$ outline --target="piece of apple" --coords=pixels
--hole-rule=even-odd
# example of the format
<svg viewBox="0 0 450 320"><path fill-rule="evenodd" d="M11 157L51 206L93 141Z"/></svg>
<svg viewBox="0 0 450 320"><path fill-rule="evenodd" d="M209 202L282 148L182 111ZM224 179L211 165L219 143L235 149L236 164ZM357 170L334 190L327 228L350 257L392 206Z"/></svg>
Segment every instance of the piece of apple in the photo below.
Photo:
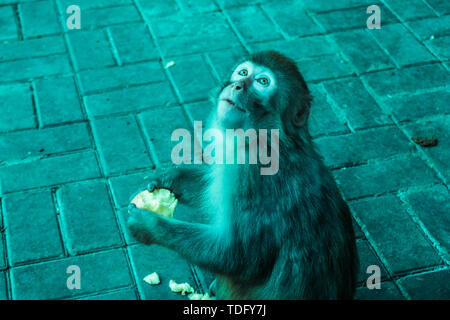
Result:
<svg viewBox="0 0 450 320"><path fill-rule="evenodd" d="M174 212L177 205L178 201L175 196L170 190L162 188L157 188L151 192L147 190L145 190L137 194L131 201L137 208L154 212L160 215L168 218L172 218Z"/></svg>

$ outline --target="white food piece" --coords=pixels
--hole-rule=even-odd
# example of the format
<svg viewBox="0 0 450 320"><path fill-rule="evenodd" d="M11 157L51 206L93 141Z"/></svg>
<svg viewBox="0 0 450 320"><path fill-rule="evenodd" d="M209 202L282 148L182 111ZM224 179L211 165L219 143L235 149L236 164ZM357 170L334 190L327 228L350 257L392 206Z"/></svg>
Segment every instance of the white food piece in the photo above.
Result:
<svg viewBox="0 0 450 320"><path fill-rule="evenodd" d="M175 292L180 293L183 295L186 295L186 293L194 293L194 290L192 286L188 283L181 283L179 284L174 281L175 280L170 280L169 282L169 286L171 290L171 291Z"/></svg>
<svg viewBox="0 0 450 320"><path fill-rule="evenodd" d="M156 189L152 192L145 190L136 195L131 202L139 209L151 211L168 218L172 218L174 212L177 205L178 201L175 196L170 190L160 188Z"/></svg>
<svg viewBox="0 0 450 320"><path fill-rule="evenodd" d="M156 272L153 272L153 273L146 276L143 280L147 283L151 285L156 285L160 283L161 282L159 276Z"/></svg>
<svg viewBox="0 0 450 320"><path fill-rule="evenodd" d="M188 296L188 298L191 300L211 300L211 298L208 293L204 294L198 293L193 293Z"/></svg>

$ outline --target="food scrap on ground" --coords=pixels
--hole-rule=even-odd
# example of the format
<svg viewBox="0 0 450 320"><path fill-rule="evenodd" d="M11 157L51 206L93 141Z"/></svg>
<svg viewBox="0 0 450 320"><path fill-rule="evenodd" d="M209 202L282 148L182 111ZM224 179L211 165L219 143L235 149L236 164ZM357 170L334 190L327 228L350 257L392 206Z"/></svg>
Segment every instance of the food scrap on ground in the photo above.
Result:
<svg viewBox="0 0 450 320"><path fill-rule="evenodd" d="M159 276L156 272L154 272L146 276L143 280L147 283L151 285L156 285L160 283L161 282Z"/></svg>
<svg viewBox="0 0 450 320"><path fill-rule="evenodd" d="M179 284L174 281L175 280L170 280L169 285L170 289L174 292L181 293L182 295L186 295L186 293L194 293L194 290L192 286L188 283L181 283Z"/></svg>

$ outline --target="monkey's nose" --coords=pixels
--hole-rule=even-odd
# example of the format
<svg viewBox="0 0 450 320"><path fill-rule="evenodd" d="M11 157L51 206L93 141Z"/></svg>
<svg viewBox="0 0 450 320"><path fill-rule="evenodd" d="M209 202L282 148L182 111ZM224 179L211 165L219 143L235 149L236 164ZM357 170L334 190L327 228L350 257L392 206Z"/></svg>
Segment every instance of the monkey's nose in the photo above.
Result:
<svg viewBox="0 0 450 320"><path fill-rule="evenodd" d="M238 91L244 89L245 84L242 82L237 82L239 83L235 83L234 88L234 89Z"/></svg>

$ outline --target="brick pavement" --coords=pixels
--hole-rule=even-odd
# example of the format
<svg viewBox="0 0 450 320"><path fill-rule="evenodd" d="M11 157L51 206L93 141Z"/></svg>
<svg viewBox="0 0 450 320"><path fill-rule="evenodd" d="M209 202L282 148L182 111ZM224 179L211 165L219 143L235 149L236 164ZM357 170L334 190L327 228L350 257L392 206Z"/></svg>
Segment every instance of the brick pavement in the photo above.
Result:
<svg viewBox="0 0 450 320"><path fill-rule="evenodd" d="M310 130L353 213L361 264L357 294L358 299L450 299L450 199L448 190L450 179L450 72L450 2L443 0L305 0L301 1L225 0L0 0L0 299L176 299L182 297L169 292L167 280L188 281L203 290L210 277L164 248L139 244L125 231L126 207L131 194L170 162L170 134L175 128L191 126L194 120L204 120L211 107L208 98L238 57L248 52L274 48L293 58L298 64L314 96L310 125ZM367 265L380 265L382 279L381 290L370 290L365 287ZM70 290L66 288L67 266L76 264L82 269L82 290ZM382 8L381 30L366 29L366 7L374 4ZM65 23L67 7L73 4L81 6L81 30L68 30ZM416 136L437 138L438 145L428 148L419 147L410 139ZM159 272L163 281L161 286L151 287L141 279L153 271Z"/></svg>

